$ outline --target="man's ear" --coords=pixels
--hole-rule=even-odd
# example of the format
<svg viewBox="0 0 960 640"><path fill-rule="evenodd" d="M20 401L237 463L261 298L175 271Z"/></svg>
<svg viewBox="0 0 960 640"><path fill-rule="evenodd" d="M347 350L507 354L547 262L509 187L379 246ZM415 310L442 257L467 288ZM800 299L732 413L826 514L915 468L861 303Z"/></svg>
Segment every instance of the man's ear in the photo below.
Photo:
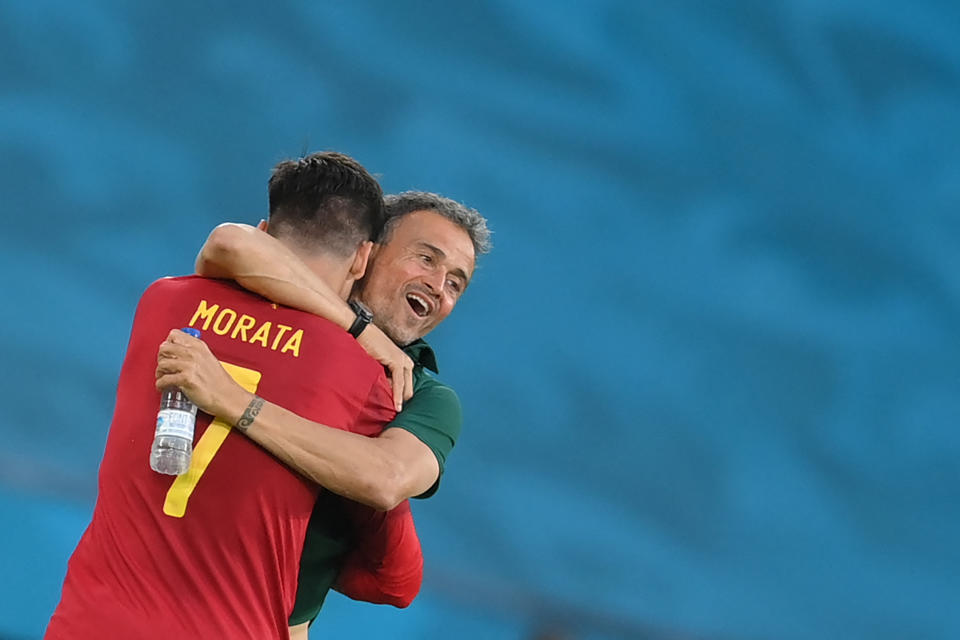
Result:
<svg viewBox="0 0 960 640"><path fill-rule="evenodd" d="M360 280L363 276L366 270L374 243L370 241L365 241L359 245L349 272L351 278L355 280Z"/></svg>
<svg viewBox="0 0 960 640"><path fill-rule="evenodd" d="M257 226L258 230L266 232L268 227L268 221L264 219L261 219Z"/></svg>

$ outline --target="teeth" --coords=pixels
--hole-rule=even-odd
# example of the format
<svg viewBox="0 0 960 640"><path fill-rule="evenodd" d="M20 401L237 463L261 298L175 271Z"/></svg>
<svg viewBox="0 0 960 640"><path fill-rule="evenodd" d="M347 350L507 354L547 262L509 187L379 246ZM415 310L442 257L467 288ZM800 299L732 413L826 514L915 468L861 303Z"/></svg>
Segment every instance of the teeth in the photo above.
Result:
<svg viewBox="0 0 960 640"><path fill-rule="evenodd" d="M414 293L410 293L407 297L418 302L423 308L423 315L429 314L430 306L426 299Z"/></svg>

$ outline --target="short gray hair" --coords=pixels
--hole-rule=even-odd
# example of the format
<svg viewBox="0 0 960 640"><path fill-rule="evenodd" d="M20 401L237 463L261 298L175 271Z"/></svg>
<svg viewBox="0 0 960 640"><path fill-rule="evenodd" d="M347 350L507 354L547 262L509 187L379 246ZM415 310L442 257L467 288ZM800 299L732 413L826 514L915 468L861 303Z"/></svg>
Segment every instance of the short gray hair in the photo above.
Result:
<svg viewBox="0 0 960 640"><path fill-rule="evenodd" d="M377 242L383 243L387 241L399 220L407 214L422 210L435 212L452 221L467 232L473 244L476 257L487 253L492 249L491 232L487 226L486 219L477 211L453 200L431 192L415 191L404 192L385 196L384 201L386 220Z"/></svg>

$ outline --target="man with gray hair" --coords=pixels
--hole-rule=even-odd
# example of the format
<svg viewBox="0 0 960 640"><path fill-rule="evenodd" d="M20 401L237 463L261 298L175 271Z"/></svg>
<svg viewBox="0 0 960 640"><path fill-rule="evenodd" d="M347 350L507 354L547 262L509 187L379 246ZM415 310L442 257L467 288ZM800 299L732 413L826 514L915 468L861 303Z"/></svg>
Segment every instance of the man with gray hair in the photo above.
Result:
<svg viewBox="0 0 960 640"><path fill-rule="evenodd" d="M355 334L370 354L390 369L396 388L402 387L404 397L414 394L378 437L368 438L318 425L260 399L236 385L201 341L189 341L190 355L175 362L160 361L157 371L179 369L178 385L204 412L238 418L255 403L260 409L245 434L306 477L344 498L381 510L390 510L412 497L428 498L437 490L447 457L459 435L462 419L459 401L454 391L426 372L438 370L435 355L423 337L450 314L471 281L477 256L490 250L490 234L484 218L476 211L438 194L412 191L385 197L387 221L372 254L367 274L357 287L348 307L283 246L251 226L228 224L214 230L197 259L198 274L231 279L275 302L323 316ZM307 624L317 615L329 588L334 584L343 555L350 549L348 537L331 529L330 519L313 519L307 531L296 605L290 620L292 637L305 638ZM376 332L363 331L372 314L372 322L398 346L378 341Z"/></svg>

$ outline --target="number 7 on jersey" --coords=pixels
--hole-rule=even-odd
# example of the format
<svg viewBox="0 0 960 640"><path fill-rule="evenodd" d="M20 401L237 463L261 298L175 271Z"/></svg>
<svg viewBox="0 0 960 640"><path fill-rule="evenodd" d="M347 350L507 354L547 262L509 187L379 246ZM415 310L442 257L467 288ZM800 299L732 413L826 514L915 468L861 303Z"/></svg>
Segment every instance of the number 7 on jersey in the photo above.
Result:
<svg viewBox="0 0 960 640"><path fill-rule="evenodd" d="M221 418L216 418L209 425L194 449L188 471L175 479L167 493L162 512L169 516L180 518L184 516L190 496L207 468L233 427ZM222 366L241 387L253 394L257 391L262 374L258 371L222 362Z"/></svg>

